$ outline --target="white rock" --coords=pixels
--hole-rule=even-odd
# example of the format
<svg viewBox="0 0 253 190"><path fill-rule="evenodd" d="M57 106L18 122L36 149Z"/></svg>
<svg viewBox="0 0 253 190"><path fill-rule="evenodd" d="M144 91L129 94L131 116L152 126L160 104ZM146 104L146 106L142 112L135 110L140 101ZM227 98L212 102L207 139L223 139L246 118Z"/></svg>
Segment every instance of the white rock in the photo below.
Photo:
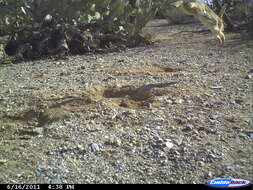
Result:
<svg viewBox="0 0 253 190"><path fill-rule="evenodd" d="M165 144L168 149L171 149L174 145L174 144L168 141L165 143Z"/></svg>
<svg viewBox="0 0 253 190"><path fill-rule="evenodd" d="M91 146L93 152L96 152L100 150L99 145L95 143L92 143Z"/></svg>
<svg viewBox="0 0 253 190"><path fill-rule="evenodd" d="M177 104L181 104L185 101L182 99L176 99L175 102Z"/></svg>

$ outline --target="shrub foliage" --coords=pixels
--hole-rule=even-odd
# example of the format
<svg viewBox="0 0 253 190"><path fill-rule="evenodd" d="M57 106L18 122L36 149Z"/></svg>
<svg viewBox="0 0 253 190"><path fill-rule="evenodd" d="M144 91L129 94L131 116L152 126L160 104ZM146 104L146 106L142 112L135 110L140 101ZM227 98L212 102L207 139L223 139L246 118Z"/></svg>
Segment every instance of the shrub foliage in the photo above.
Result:
<svg viewBox="0 0 253 190"><path fill-rule="evenodd" d="M7 55L14 55L19 54L23 58L28 59L32 59L50 55L59 55L67 53L83 53L89 51L98 51L115 49L149 43L151 42L140 33L142 29L151 18L153 18L156 12L165 0L59 0L0 0L0 35L7 35L11 38L5 48Z"/></svg>

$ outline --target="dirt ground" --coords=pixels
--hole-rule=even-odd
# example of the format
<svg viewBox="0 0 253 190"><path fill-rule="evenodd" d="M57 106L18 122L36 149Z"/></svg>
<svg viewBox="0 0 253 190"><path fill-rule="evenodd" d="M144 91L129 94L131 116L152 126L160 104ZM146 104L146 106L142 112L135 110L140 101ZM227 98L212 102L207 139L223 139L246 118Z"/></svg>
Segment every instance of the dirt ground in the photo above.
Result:
<svg viewBox="0 0 253 190"><path fill-rule="evenodd" d="M0 183L204 183L208 180L220 177L240 178L253 181L253 127L253 111L253 41L241 41L239 33L226 33L226 41L224 46L217 46L216 41L210 32L195 32L205 29L201 24L168 25L165 20L153 20L143 31L153 33L155 44L147 47L138 47L108 54L70 56L63 60L40 60L15 64L0 65Z"/></svg>

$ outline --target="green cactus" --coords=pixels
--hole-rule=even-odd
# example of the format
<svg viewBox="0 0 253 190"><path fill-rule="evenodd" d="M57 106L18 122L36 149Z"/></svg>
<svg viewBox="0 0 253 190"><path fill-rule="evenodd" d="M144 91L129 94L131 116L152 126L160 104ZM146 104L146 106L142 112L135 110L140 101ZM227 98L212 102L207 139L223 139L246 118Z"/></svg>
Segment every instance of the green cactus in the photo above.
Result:
<svg viewBox="0 0 253 190"><path fill-rule="evenodd" d="M22 40L26 39L32 35L34 31L40 31L44 23L49 19L52 27L47 28L48 32L43 32L48 34L52 31L57 28L57 25L68 24L78 26L86 26L80 28L84 32L89 33L93 36L89 47L96 48L96 47L100 40L98 36L110 34L114 35L125 36L122 40L126 42L130 41L136 37L139 38L143 27L144 27L149 20L153 18L159 8L163 5L166 0L59 0L0 0L0 35L10 35L12 40Z"/></svg>

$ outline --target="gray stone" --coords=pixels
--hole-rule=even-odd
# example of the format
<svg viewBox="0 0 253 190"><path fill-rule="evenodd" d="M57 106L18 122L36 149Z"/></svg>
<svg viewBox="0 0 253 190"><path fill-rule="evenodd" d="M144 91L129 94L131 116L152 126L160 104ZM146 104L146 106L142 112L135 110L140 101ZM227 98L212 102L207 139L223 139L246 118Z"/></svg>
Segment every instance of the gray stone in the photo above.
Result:
<svg viewBox="0 0 253 190"><path fill-rule="evenodd" d="M100 150L99 145L95 143L92 143L91 146L93 152L96 152Z"/></svg>

